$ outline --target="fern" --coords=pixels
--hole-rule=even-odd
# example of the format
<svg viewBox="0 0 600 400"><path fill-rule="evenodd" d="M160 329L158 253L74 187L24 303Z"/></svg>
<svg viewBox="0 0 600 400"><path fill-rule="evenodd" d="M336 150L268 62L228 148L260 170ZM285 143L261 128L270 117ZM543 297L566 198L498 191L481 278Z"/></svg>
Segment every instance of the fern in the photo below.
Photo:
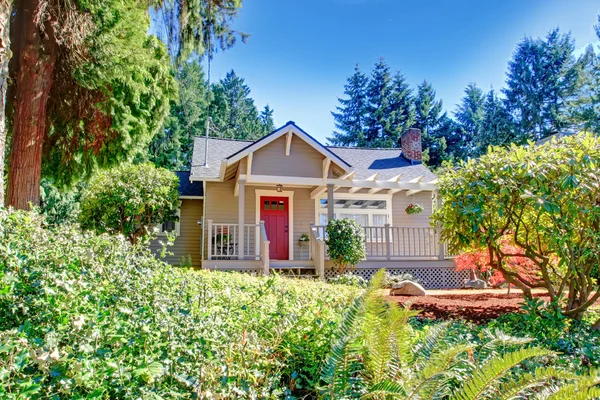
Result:
<svg viewBox="0 0 600 400"><path fill-rule="evenodd" d="M530 348L520 349L516 351L507 353L502 356L496 356L487 361L473 373L473 375L457 393L452 398L459 400L472 400L481 399L487 391L495 387L495 383L500 379L506 375L508 371L525 360L530 358L552 354L554 353L548 350L534 347Z"/></svg>
<svg viewBox="0 0 600 400"><path fill-rule="evenodd" d="M538 368L532 373L525 373L516 381L511 381L500 386L498 400L509 400L521 398L525 395L532 395L535 388L536 390L554 380L559 380L564 381L577 379L576 375L565 371L561 371L554 368Z"/></svg>
<svg viewBox="0 0 600 400"><path fill-rule="evenodd" d="M567 385L564 385L548 397L549 400L588 400L600 398L600 378L596 371L591 371L589 375L581 377L574 382Z"/></svg>

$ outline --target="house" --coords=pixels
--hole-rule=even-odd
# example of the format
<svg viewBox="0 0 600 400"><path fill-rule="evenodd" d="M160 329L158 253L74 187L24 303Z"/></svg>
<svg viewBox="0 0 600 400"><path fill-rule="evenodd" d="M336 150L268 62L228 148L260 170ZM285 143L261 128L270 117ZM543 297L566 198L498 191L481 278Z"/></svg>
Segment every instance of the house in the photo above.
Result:
<svg viewBox="0 0 600 400"><path fill-rule="evenodd" d="M174 263L189 254L193 266L218 270L237 270L261 273L277 270L328 277L336 275L328 258L325 239L325 226L331 218L351 218L359 222L365 229L367 258L357 266L355 273L367 278L383 266L393 274L411 273L431 288L460 287L466 275L456 271L429 220L436 203L437 176L421 163L421 132L417 129L410 129L401 136L402 149L369 149L325 146L291 121L258 141L248 141L195 137L192 164L189 173L179 173L181 181L181 198L180 223L163 224L163 231L175 230L179 234L171 251L175 254L168 260ZM422 213L409 215L405 210L410 203L421 204L424 209ZM302 236L309 236L309 242L299 241Z"/></svg>

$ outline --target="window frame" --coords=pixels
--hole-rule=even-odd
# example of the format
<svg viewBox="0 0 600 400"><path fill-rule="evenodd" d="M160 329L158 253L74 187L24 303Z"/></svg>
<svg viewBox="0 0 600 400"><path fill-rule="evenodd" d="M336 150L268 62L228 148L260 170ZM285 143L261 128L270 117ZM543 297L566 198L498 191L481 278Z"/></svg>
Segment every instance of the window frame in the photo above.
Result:
<svg viewBox="0 0 600 400"><path fill-rule="evenodd" d="M179 201L179 206L176 213L177 217L177 221L175 221L175 226L173 231L169 232L167 232L163 231L163 227L164 223L156 224L154 226L156 230L157 228L157 236L166 237L168 233L169 234L175 233L176 236L180 236L181 214L182 201Z"/></svg>
<svg viewBox="0 0 600 400"><path fill-rule="evenodd" d="M371 201L376 200L386 201L386 209L356 209L352 208L344 209L336 209L334 205L334 218L337 218L337 215L341 213L352 214L368 214L368 227L373 227L373 214L387 215L387 223L392 225L393 206L392 201L393 195L389 194L379 194L375 193L371 194L365 193L339 193L336 197L334 194L334 201L342 199L357 200L367 200ZM315 197L315 220L317 225L321 225L320 213L321 215L323 213L320 205L321 200L327 199L327 193ZM328 209L324 209L326 215Z"/></svg>

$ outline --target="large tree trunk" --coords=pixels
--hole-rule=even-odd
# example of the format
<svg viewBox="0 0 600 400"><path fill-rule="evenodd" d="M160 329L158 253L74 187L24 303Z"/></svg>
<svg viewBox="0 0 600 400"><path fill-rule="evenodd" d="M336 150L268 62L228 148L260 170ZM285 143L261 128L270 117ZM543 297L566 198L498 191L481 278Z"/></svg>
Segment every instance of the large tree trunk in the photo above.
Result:
<svg viewBox="0 0 600 400"><path fill-rule="evenodd" d="M5 191L4 182L4 172L6 148L6 97L8 82L9 71L8 66L11 55L9 29L12 0L0 0L0 206L4 205L4 195Z"/></svg>
<svg viewBox="0 0 600 400"><path fill-rule="evenodd" d="M13 46L18 61L18 65L15 76L16 92L14 108L14 121L12 129L11 148L9 159L8 184L6 204L19 209L29 209L30 204L39 205L41 166L43 141L46 131L46 115L47 103L52 85L57 54L57 45L50 21L44 21L42 30L36 23L35 18L40 2L39 0L16 0L15 5L16 16L14 28L19 29L18 43Z"/></svg>

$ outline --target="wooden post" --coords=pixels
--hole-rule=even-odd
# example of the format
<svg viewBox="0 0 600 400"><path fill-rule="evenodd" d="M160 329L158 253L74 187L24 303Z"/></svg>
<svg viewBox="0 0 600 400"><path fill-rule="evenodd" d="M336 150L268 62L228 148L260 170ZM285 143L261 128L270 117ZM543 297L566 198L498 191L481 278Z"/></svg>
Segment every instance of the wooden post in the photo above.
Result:
<svg viewBox="0 0 600 400"><path fill-rule="evenodd" d="M207 247L207 260L211 260L212 252L213 237L212 233L212 226L213 222L212 219L208 219L210 220L207 220L207 240L208 238Z"/></svg>
<svg viewBox="0 0 600 400"><path fill-rule="evenodd" d="M384 226L385 231L386 251L386 256L387 260L391 260L391 242L390 237L391 239L390 230L390 225L391 224L387 223Z"/></svg>
<svg viewBox="0 0 600 400"><path fill-rule="evenodd" d="M264 221L259 221L260 229L261 253L262 265L263 269L263 273L265 276L269 275L270 263L270 253L269 255L270 247L270 243L266 235L266 231Z"/></svg>
<svg viewBox="0 0 600 400"><path fill-rule="evenodd" d="M438 256L439 260L444 260L445 258L445 246L441 239L441 225L438 223L436 228L437 232L437 236L439 249L438 253L439 252ZM436 209L439 209L441 206L441 201L438 190L434 192L434 193L436 205Z"/></svg>
<svg viewBox="0 0 600 400"><path fill-rule="evenodd" d="M237 238L238 242L237 244L238 260L244 260L244 251L245 219L245 179L239 179L238 182L239 187L238 202L238 233Z"/></svg>
<svg viewBox="0 0 600 400"><path fill-rule="evenodd" d="M334 185L332 184L327 184L327 188L328 214L328 221L330 221L334 219Z"/></svg>

